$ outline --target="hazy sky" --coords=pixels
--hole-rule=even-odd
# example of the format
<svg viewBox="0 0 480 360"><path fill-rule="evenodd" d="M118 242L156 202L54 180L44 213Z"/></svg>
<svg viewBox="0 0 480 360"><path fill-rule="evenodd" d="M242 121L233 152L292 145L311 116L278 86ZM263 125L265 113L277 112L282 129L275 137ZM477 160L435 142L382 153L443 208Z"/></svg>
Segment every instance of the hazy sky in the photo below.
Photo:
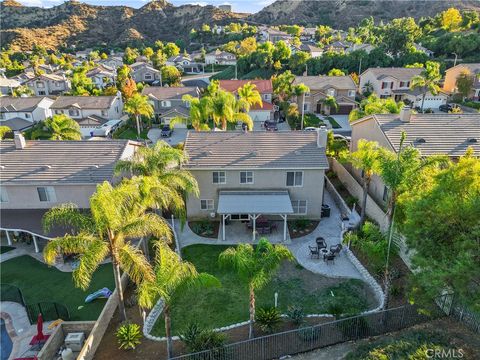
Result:
<svg viewBox="0 0 480 360"><path fill-rule="evenodd" d="M210 4L215 5L226 4L230 4L233 6L233 10L239 12L257 12L270 3L274 2L274 0L201 0L194 1L188 0L166 0L175 5L181 5L190 3L193 4L205 5ZM134 7L141 7L150 0L84 0L81 2L98 5L124 5ZM60 4L65 0L16 0L25 5L49 7Z"/></svg>

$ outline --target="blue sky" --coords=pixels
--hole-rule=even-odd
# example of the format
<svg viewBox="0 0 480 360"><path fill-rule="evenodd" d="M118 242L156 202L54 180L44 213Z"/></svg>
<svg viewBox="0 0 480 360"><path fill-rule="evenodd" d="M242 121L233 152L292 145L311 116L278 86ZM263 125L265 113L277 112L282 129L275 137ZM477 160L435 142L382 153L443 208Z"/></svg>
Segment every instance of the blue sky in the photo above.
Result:
<svg viewBox="0 0 480 360"><path fill-rule="evenodd" d="M267 5L275 1L273 0L258 0L254 1L250 0L180 0L166 0L175 5L181 5L190 3L195 4L205 5L209 4L214 5L227 4L231 4L234 11L241 12L248 12L252 13L260 10ZM81 2L98 5L124 5L139 8L149 1L147 0L84 0ZM60 4L65 0L16 0L25 5L49 7Z"/></svg>

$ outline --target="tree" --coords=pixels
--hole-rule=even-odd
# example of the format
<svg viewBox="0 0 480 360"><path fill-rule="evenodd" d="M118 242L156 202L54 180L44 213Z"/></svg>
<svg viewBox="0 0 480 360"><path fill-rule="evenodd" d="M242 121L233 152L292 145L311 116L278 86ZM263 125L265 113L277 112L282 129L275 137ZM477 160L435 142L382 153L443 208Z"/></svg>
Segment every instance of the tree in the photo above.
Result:
<svg viewBox="0 0 480 360"><path fill-rule="evenodd" d="M338 110L338 106L339 106L335 97L331 95L329 95L322 100L322 101L324 105L328 107L329 114L331 112L332 108L336 110Z"/></svg>
<svg viewBox="0 0 480 360"><path fill-rule="evenodd" d="M272 54L274 63L276 61L282 62L285 61L289 59L291 55L291 50L290 48L284 41L280 40L275 45L275 47Z"/></svg>
<svg viewBox="0 0 480 360"><path fill-rule="evenodd" d="M293 88L293 92L297 98L302 95L302 103L301 122L301 130L303 130L304 122L305 102L305 98L306 94L310 92L310 88L304 84L302 82L301 84L295 85Z"/></svg>
<svg viewBox="0 0 480 360"><path fill-rule="evenodd" d="M82 137L79 124L75 121L64 114L56 114L42 122L37 125L32 132L32 139L64 140L81 140Z"/></svg>
<svg viewBox="0 0 480 360"><path fill-rule="evenodd" d="M140 116L152 117L154 115L154 111L153 107L148 100L148 97L137 93L127 100L127 101L124 105L124 111L135 117L138 137L140 137L141 130L140 123Z"/></svg>
<svg viewBox="0 0 480 360"><path fill-rule="evenodd" d="M402 18L394 19L383 28L383 42L386 48L386 51L396 56L404 52L413 45L414 42L421 36L421 28L416 24L414 19L410 17L406 18Z"/></svg>
<svg viewBox="0 0 480 360"><path fill-rule="evenodd" d="M307 62L311 57L309 53L301 51L298 51L290 57L288 66L294 74L300 75L301 74L305 71Z"/></svg>
<svg viewBox="0 0 480 360"><path fill-rule="evenodd" d="M360 228L363 224L366 216L366 209L369 187L373 174L378 172L378 143L376 142L368 141L364 139L360 139L357 146L357 150L351 153L347 156L347 160L356 168L362 171L363 189L363 195L361 209L361 216L359 226Z"/></svg>
<svg viewBox="0 0 480 360"><path fill-rule="evenodd" d="M88 67L86 66L81 66L73 69L73 74L71 80L71 95L84 96L92 95L96 88L91 78L87 77L87 73Z"/></svg>
<svg viewBox="0 0 480 360"><path fill-rule="evenodd" d="M245 56L249 55L255 51L256 51L257 47L257 42L255 37L248 37L241 41L239 45L237 53L241 56Z"/></svg>
<svg viewBox="0 0 480 360"><path fill-rule="evenodd" d="M456 80L456 85L458 92L458 93L462 95L463 99L467 98L470 94L472 90L474 82L474 78L470 73L466 71L462 71L458 76Z"/></svg>
<svg viewBox="0 0 480 360"><path fill-rule="evenodd" d="M406 237L408 246L413 250L414 279L411 295L416 302L430 301L446 290L454 292L456 297L475 311L480 311L480 249L479 245L480 233L480 224L477 217L480 212L480 159L473 156L473 152L471 148L459 161L432 175L431 181L425 184L420 191L411 192L405 199L403 203L405 210L405 221L401 228Z"/></svg>
<svg viewBox="0 0 480 360"><path fill-rule="evenodd" d="M245 283L248 287L249 293L249 309L250 315L249 334L249 338L253 338L253 325L255 317L255 291L260 289L266 285L271 279L283 260L293 260L294 258L291 252L283 245L273 245L265 238L261 238L255 248L250 244L240 244L235 248L231 247L220 254L219 261L222 266L231 267L236 271L241 281Z"/></svg>
<svg viewBox="0 0 480 360"><path fill-rule="evenodd" d="M441 78L440 69L440 63L431 61L427 61L424 69L421 74L413 77L411 81L411 89L415 89L419 88L422 92L422 98L421 111L423 114L424 107L424 103L427 92L429 92L433 95L437 95L440 90L440 88L438 84Z"/></svg>
<svg viewBox="0 0 480 360"><path fill-rule="evenodd" d="M159 242L154 246L156 247L155 268L155 277L153 281L146 282L140 287L139 296L139 305L145 308L152 308L155 303L158 299L162 299L164 303L163 311L165 326L165 332L167 340L167 358L170 359L173 355L173 344L171 332L171 309L174 303L173 299L186 293L186 291L193 287L204 286L220 286L220 282L214 276L204 273L198 273L193 264L181 260L181 258L163 242Z"/></svg>
<svg viewBox="0 0 480 360"><path fill-rule="evenodd" d="M255 84L252 85L250 81L243 86L238 89L238 95L239 97L238 102L241 109L248 112L252 106L258 105L259 107L263 107L263 103L261 95L258 91Z"/></svg>
<svg viewBox="0 0 480 360"><path fill-rule="evenodd" d="M446 30L449 31L455 31L459 29L462 23L462 16L459 10L455 8L449 8L441 13L440 16L441 27Z"/></svg>
<svg viewBox="0 0 480 360"><path fill-rule="evenodd" d="M180 51L180 49L175 43L169 42L164 46L163 51L166 57L168 58L179 55Z"/></svg>
<svg viewBox="0 0 480 360"><path fill-rule="evenodd" d="M20 97L23 95L29 96L33 96L34 94L33 90L29 87L26 85L22 85L12 90L12 96L16 97Z"/></svg>
<svg viewBox="0 0 480 360"><path fill-rule="evenodd" d="M240 111L240 102L236 100L235 96L232 93L224 91L220 89L211 98L211 115L215 124L217 125L221 125L222 130L227 130L227 122L234 123L240 121L246 124L249 130L253 129L253 122L249 115L245 113Z"/></svg>
<svg viewBox="0 0 480 360"><path fill-rule="evenodd" d="M124 63L129 65L134 63L139 55L138 51L129 47L128 46L125 50L123 58Z"/></svg>
<svg viewBox="0 0 480 360"><path fill-rule="evenodd" d="M148 59L152 59L150 58L154 55L154 51L151 47L147 47L143 49L142 54L148 58Z"/></svg>
<svg viewBox="0 0 480 360"><path fill-rule="evenodd" d="M382 99L373 94L361 101L359 108L351 111L349 115L349 121L351 122L359 119L365 116L373 114L378 114L399 113L404 106L404 102L397 102L392 98Z"/></svg>
<svg viewBox="0 0 480 360"><path fill-rule="evenodd" d="M162 76L162 81L164 85L174 86L178 86L180 83L181 78L181 74L179 70L174 66L170 65L166 65L168 66L163 66L161 70Z"/></svg>
<svg viewBox="0 0 480 360"><path fill-rule="evenodd" d="M345 72L339 69L334 68L330 70L327 75L330 76L344 76L346 75Z"/></svg>
<svg viewBox="0 0 480 360"><path fill-rule="evenodd" d="M184 95L181 99L189 104L189 121L193 128L197 131L201 131L210 130L208 123L211 113L211 99L208 95L201 98L193 97L190 95ZM183 123L187 120L183 118L175 118L171 120L170 127L178 123Z"/></svg>
<svg viewBox="0 0 480 360"><path fill-rule="evenodd" d="M126 315L123 296L123 287L121 283L121 269L127 274L135 284L139 285L144 281L153 281L153 273L150 265L141 252L126 240L153 235L163 239L171 240L171 230L165 220L156 214L146 211L146 207L142 206L138 196L139 190L134 181L125 181L115 187L106 181L97 186L97 190L90 199L90 214L81 211L72 204L65 204L51 209L44 216L43 221L46 232L56 225L74 228L77 232L76 235L67 235L53 239L44 248L44 258L47 264L53 265L58 254L80 254L79 265L73 272L73 279L76 286L84 290L88 288L93 274L98 267L107 257L111 256L119 306L119 310L122 320L126 320Z"/></svg>
<svg viewBox="0 0 480 360"><path fill-rule="evenodd" d="M5 135L10 132L13 131L7 126L2 126L4 125L0 126L0 140L4 139Z"/></svg>
<svg viewBox="0 0 480 360"><path fill-rule="evenodd" d="M290 98L292 94L293 88L292 84L295 80L295 76L291 73L290 69L286 71L272 77L272 82L273 86L274 94L277 95L280 102L284 101Z"/></svg>
<svg viewBox="0 0 480 360"><path fill-rule="evenodd" d="M137 85L135 81L131 78L127 78L124 82L122 87L120 89L124 99L128 101L133 95L137 93Z"/></svg>

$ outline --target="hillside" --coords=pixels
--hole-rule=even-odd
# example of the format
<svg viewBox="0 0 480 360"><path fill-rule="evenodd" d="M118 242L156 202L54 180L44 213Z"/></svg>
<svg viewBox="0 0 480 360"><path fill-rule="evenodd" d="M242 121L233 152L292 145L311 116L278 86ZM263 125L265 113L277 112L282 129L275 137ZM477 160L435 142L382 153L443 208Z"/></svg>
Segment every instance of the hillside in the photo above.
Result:
<svg viewBox="0 0 480 360"><path fill-rule="evenodd" d="M122 46L140 41L154 41L159 39L169 41L174 41L178 39L187 39L191 29L200 27L204 23L228 23L245 16L244 14L226 13L213 6L186 5L177 7L170 4L164 0L155 0L138 9L122 6L95 6L71 1L49 8L45 8L21 6L16 2L9 0L0 4L1 19L1 40L2 46L10 44L16 50L28 50L35 44L44 46L49 49L55 49L61 46L67 46L87 47L103 45L112 46Z"/></svg>
<svg viewBox="0 0 480 360"><path fill-rule="evenodd" d="M391 0L328 0L322 1L314 0L278 0L255 14L251 15L248 19L255 22L276 25L287 24L312 25L325 24L340 29L348 29L348 27L357 25L364 18L373 16L377 22L381 20L386 21L400 17L410 16L417 19L421 17L432 16L450 7L455 7L459 9L475 9L480 12L480 1L476 0L411 0L407 1Z"/></svg>

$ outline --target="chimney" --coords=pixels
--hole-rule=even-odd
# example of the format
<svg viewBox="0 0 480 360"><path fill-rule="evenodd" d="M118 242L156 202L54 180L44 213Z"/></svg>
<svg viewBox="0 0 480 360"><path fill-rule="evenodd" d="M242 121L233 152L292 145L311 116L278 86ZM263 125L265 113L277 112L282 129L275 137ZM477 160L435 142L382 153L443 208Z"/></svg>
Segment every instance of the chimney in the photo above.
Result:
<svg viewBox="0 0 480 360"><path fill-rule="evenodd" d="M328 131L326 127L324 126L323 126L317 129L317 147L322 148L326 148L327 144L327 137Z"/></svg>
<svg viewBox="0 0 480 360"><path fill-rule="evenodd" d="M15 132L14 136L15 148L18 149L24 149L26 146L26 141L23 135L19 132Z"/></svg>
<svg viewBox="0 0 480 360"><path fill-rule="evenodd" d="M407 123L410 122L412 111L411 107L405 106L400 110L400 112L399 117L400 115L400 120Z"/></svg>

